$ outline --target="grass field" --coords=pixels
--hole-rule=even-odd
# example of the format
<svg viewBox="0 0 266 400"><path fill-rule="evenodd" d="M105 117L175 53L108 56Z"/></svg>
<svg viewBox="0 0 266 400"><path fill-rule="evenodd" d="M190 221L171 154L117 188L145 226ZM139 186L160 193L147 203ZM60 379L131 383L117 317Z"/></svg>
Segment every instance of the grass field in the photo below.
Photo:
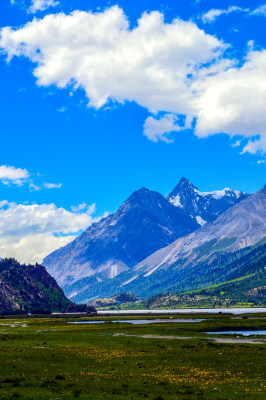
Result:
<svg viewBox="0 0 266 400"><path fill-rule="evenodd" d="M265 344L253 343L238 343L233 339L231 343L219 343L214 340L221 337L229 338L234 336L216 335L213 340L204 331L255 329L265 329L266 315L255 314L247 316L217 315L178 315L173 318L206 318L203 322L189 323L162 323L139 325L134 325L123 323L112 323L113 317L104 324L70 324L64 319L38 319L0 320L0 398L7 399L83 399L151 399L155 400L174 399L224 400L229 399L265 400ZM263 337L258 336L251 339L261 341ZM152 336L164 336L168 338L156 338ZM151 335L143 339L142 335ZM98 317L94 320L104 320ZM180 337L188 339L176 339Z"/></svg>

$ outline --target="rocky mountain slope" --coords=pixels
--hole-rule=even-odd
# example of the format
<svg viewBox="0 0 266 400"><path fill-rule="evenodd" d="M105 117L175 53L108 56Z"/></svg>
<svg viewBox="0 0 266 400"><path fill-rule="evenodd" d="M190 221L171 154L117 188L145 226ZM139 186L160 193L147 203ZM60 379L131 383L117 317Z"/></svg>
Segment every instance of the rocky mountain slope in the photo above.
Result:
<svg viewBox="0 0 266 400"><path fill-rule="evenodd" d="M182 178L178 184L166 198L174 205L181 208L194 218L201 225L214 220L229 208L247 197L247 194L240 191L233 190L228 188L219 191L207 192L200 192L197 187L185 178Z"/></svg>
<svg viewBox="0 0 266 400"><path fill-rule="evenodd" d="M241 249L254 245L266 237L266 184L261 190L243 200L239 203L230 208L214 221L209 223L192 233L175 241L170 245L156 252L130 270L104 284L98 284L89 290L85 290L82 295L74 297L75 301L97 297L111 296L120 291L129 291L141 297L148 297L152 295L171 288L180 292L199 287L203 287L209 284L223 282L225 277L223 269L219 268L219 264L227 265L229 261L222 257L228 257L228 253L234 253Z"/></svg>
<svg viewBox="0 0 266 400"><path fill-rule="evenodd" d="M131 195L115 213L94 224L71 243L47 256L43 262L48 271L57 281L69 296L74 295L70 285L79 282L75 287L74 294L81 288L88 287L102 281L112 278L129 269L155 251L171 243L178 238L188 234L199 227L196 221L183 210L174 206L159 193L142 188Z"/></svg>
<svg viewBox="0 0 266 400"><path fill-rule="evenodd" d="M39 265L20 265L15 259L5 259L0 261L0 313L28 312L37 313L46 311L57 312L72 311L70 312L83 311L93 311L93 309L86 306L80 306L73 304L70 300L66 298L63 292L52 277L47 272L43 266Z"/></svg>

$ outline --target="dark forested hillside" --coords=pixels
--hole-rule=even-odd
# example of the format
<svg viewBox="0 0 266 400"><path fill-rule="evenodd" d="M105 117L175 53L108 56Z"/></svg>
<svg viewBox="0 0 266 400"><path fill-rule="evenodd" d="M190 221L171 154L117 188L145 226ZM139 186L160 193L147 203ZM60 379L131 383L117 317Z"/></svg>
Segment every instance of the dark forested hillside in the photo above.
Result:
<svg viewBox="0 0 266 400"><path fill-rule="evenodd" d="M38 313L42 312L89 311L88 306L76 305L66 298L63 292L56 282L48 273L42 265L21 265L14 259L5 259L0 261L0 313L12 313L27 312Z"/></svg>

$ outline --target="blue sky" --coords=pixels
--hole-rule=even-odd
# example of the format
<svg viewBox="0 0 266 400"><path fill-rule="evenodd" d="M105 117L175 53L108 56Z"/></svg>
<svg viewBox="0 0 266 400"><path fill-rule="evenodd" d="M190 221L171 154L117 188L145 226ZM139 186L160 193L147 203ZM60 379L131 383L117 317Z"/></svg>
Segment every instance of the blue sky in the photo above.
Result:
<svg viewBox="0 0 266 400"><path fill-rule="evenodd" d="M47 253L70 240L72 234L81 230L106 212L112 212L135 190L143 186L167 195L183 176L188 177L202 192L229 187L253 193L265 184L266 123L265 119L266 83L266 37L265 33L266 7L262 1L154 1L34 0L2 0L0 6L1 149L0 172L2 233L0 237L0 254L38 261ZM19 236L15 227L20 224Z"/></svg>

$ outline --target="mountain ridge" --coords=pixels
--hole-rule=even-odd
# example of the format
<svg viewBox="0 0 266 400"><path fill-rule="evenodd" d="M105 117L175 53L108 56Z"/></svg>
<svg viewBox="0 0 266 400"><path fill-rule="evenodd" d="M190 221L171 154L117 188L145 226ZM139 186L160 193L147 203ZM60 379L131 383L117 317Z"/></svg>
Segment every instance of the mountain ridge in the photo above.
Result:
<svg viewBox="0 0 266 400"><path fill-rule="evenodd" d="M214 221L207 224L190 234L177 240L168 246L154 253L135 266L131 271L122 274L113 281L107 282L104 290L104 284L95 286L94 290L84 290L84 298L88 299L97 295L97 286L103 295L105 290L111 295L117 290L129 291L141 297L146 297L148 292L155 294L161 291L165 282L173 279L172 287L175 279L184 279L188 281L190 275L194 273L193 269L197 266L199 273L204 275L207 283L208 279L207 270L210 275L213 267L219 276L219 270L215 263L219 263L220 254L227 253L232 253L249 246L255 245L266 236L266 184L261 190L243 200L229 209ZM78 295L72 299L78 300L83 297ZM183 273L188 276L184 278ZM168 279L168 275L173 277ZM194 276L194 280L198 277Z"/></svg>
<svg viewBox="0 0 266 400"><path fill-rule="evenodd" d="M98 281L111 278L131 268L148 255L160 248L171 243L177 238L195 230L199 227L195 220L182 210L177 208L170 203L160 194L143 187L133 193L118 209L116 213L110 215L91 226L70 244L52 253L44 259L43 263L50 274L56 278L60 285L64 288L75 281L81 279L91 277L93 284L95 275Z"/></svg>
<svg viewBox="0 0 266 400"><path fill-rule="evenodd" d="M197 188L185 178L182 178L179 183L171 193L179 192L185 205L180 207L168 200L170 195L166 198L159 193L148 189L144 187L132 193L126 201L120 206L116 212L93 224L73 241L64 247L55 251L46 257L43 262L48 271L58 282L68 296L72 297L79 293L69 288L80 287L82 283L85 290L101 282L112 279L132 268L148 256L172 243L177 239L195 231L202 225L200 219L198 203L190 199L191 195L199 197ZM221 203L203 196L200 203L202 209L216 208L209 212L209 219L217 218L223 209L230 207L241 199L245 194L229 189L233 193L238 193L233 196L226 194L219 196L224 200L222 209L218 211ZM192 210L194 204L196 208Z"/></svg>

